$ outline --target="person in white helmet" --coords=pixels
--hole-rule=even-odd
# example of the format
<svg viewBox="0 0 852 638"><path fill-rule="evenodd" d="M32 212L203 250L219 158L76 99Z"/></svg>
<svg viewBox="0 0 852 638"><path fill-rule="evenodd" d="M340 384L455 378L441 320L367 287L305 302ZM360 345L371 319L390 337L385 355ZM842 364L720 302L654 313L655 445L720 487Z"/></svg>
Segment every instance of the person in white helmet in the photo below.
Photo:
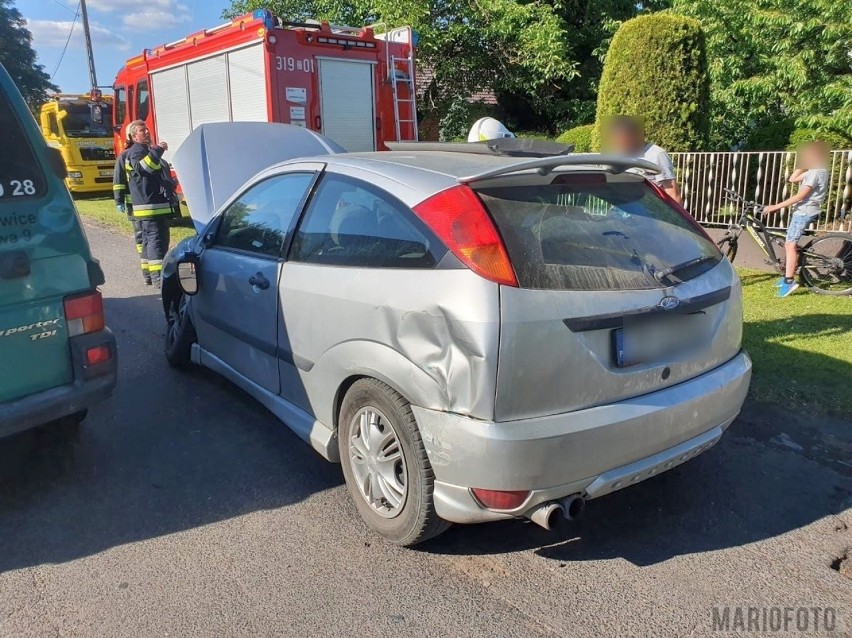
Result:
<svg viewBox="0 0 852 638"><path fill-rule="evenodd" d="M516 136L510 131L500 122L494 118L490 117L484 117L475 122L468 135L468 143L481 142L504 138L513 138Z"/></svg>

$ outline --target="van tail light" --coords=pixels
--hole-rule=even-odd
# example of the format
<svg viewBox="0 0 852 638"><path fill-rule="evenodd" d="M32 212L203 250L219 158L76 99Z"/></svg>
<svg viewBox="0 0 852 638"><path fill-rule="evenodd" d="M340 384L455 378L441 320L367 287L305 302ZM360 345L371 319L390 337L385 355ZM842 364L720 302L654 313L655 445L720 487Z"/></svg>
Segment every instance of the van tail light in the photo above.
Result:
<svg viewBox="0 0 852 638"><path fill-rule="evenodd" d="M495 510L513 510L521 506L527 499L530 493L530 490L505 491L476 488L472 488L471 491L478 502L485 508Z"/></svg>
<svg viewBox="0 0 852 638"><path fill-rule="evenodd" d="M86 351L86 362L88 366L96 366L110 361L112 357L110 347L102 345L90 348Z"/></svg>
<svg viewBox="0 0 852 638"><path fill-rule="evenodd" d="M101 331L105 326L102 295L98 290L87 294L65 298L64 303L65 317L70 337Z"/></svg>
<svg viewBox="0 0 852 638"><path fill-rule="evenodd" d="M651 180L647 181L657 196L659 197L672 207L683 217L705 238L712 243L715 243L701 224L680 204L676 201L657 184Z"/></svg>
<svg viewBox="0 0 852 638"><path fill-rule="evenodd" d="M464 264L477 274L495 283L516 287L518 283L505 246L489 215L475 193L467 186L459 185L440 192L418 204L412 209Z"/></svg>

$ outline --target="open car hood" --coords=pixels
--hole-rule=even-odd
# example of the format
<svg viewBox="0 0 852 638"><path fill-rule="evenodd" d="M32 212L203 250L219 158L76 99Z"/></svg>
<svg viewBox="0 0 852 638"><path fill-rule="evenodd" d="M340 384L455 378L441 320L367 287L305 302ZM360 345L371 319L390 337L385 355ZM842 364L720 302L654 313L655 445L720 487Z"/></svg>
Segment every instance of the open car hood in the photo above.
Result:
<svg viewBox="0 0 852 638"><path fill-rule="evenodd" d="M192 132L175 152L172 162L197 232L201 233L223 204L252 177L263 170L279 163L297 158L342 153L344 149L332 141L310 130L285 124L256 122L223 122L200 125Z"/></svg>

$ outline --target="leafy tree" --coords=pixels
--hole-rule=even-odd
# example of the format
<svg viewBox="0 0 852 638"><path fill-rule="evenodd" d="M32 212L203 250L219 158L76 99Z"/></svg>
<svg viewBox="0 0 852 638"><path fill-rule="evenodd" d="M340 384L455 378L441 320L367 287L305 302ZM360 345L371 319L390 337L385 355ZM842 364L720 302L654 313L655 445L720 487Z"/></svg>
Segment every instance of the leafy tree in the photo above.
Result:
<svg viewBox="0 0 852 638"><path fill-rule="evenodd" d="M44 71L44 67L36 63L36 54L32 47L32 35L26 27L26 22L11 0L0 0L0 60L21 92L31 109L36 110L47 98L47 91L58 91L58 87L51 83L49 75Z"/></svg>
<svg viewBox="0 0 852 638"><path fill-rule="evenodd" d="M410 24L420 37L418 56L420 64L432 68L434 79L427 92L428 107L446 108L459 97L469 96L481 90L522 91L534 97L546 94L549 86L576 76L578 63L571 58L562 21L550 5L542 3L521 3L509 0L355 0L348 2L333 0L235 0L225 15L230 16L258 8L269 8L278 15L298 19L307 17L358 24L384 22L390 25Z"/></svg>
<svg viewBox="0 0 852 638"><path fill-rule="evenodd" d="M223 10L223 17L231 18L260 9L270 9L277 15L289 20L296 22L312 19L326 20L340 24L362 25L372 21L371 16L370 3L360 0L349 1L341 0L232 0L230 9Z"/></svg>
<svg viewBox="0 0 852 638"><path fill-rule="evenodd" d="M709 57L711 61L712 143L715 148L727 148L754 138L755 131L790 118L798 125L841 136L852 144L852 3L834 0L674 0L674 11L699 19L707 34Z"/></svg>
<svg viewBox="0 0 852 638"><path fill-rule="evenodd" d="M493 105L478 103L473 103L461 97L457 97L449 103L447 107L441 114L439 122L438 140L443 141L466 141L469 132L473 123L482 117L499 115Z"/></svg>
<svg viewBox="0 0 852 638"><path fill-rule="evenodd" d="M787 147L789 143L790 137L795 128L795 122L792 118L786 117L780 117L762 126L752 128L748 133L748 137L745 144L745 149L755 151L774 151L781 150ZM724 148L729 145L724 144L716 145L720 148Z"/></svg>
<svg viewBox="0 0 852 638"><path fill-rule="evenodd" d="M607 54L598 97L596 133L593 143L598 146L601 123L612 115L629 115L643 118L649 139L672 151L695 151L706 148L708 129L709 85L704 33L699 22L690 18L662 13L636 17L623 24L616 33Z"/></svg>
<svg viewBox="0 0 852 638"><path fill-rule="evenodd" d="M839 150L849 149L850 145L850 140L848 136L844 136L831 131L802 128L793 131L786 146L787 150L794 150L804 143L816 140L820 140L828 144L832 149Z"/></svg>
<svg viewBox="0 0 852 638"><path fill-rule="evenodd" d="M598 87L602 71L604 57L614 34L623 22L634 17L669 7L672 0L545 0L563 21L568 54L576 63L576 74L559 82L550 84L541 96L531 96L523 89L513 93L498 89L498 98L501 105L519 121L515 126L520 129L549 129L553 134L575 125L591 123L595 120Z"/></svg>

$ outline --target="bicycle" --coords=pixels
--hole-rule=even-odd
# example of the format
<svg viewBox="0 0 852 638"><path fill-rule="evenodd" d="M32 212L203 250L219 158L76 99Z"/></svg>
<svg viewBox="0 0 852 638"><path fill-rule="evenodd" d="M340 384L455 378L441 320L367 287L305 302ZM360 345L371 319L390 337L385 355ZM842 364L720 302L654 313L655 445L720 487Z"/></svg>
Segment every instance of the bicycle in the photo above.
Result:
<svg viewBox="0 0 852 638"><path fill-rule="evenodd" d="M799 246L797 271L801 282L815 293L835 296L852 295L852 233L827 233L818 235L807 235ZM731 221L722 239L716 244L732 264L736 257L740 235L746 230L768 258L765 263L776 267L783 276L785 272L784 260L778 257L775 247L780 246L784 255L786 232L768 229L762 220L764 206L745 199L731 189L725 189L725 199L740 208L739 217Z"/></svg>

